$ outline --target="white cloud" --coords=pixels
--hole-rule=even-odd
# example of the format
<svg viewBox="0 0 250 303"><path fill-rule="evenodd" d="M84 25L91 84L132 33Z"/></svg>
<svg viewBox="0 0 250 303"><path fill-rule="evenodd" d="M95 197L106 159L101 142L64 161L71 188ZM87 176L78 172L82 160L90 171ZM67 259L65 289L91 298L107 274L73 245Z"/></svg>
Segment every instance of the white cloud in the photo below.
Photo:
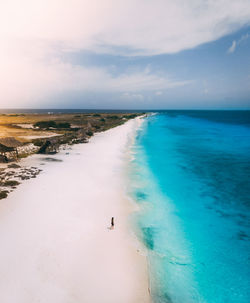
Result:
<svg viewBox="0 0 250 303"><path fill-rule="evenodd" d="M248 39L249 37L250 39L250 34L248 33L243 35L242 35L238 42L238 44L239 44Z"/></svg>
<svg viewBox="0 0 250 303"><path fill-rule="evenodd" d="M125 55L151 55L176 52L195 47L203 43L215 40L238 29L244 25L250 23L250 1L246 0L233 1L229 0L206 1L202 0L146 0L55 0L1 0L0 5L0 87L1 106L23 104L31 105L51 95L65 91L122 91L139 92L143 90L161 90L187 84L187 81L170 80L166 75L149 73L142 71L127 73L114 77L107 70L99 68L89 68L72 65L61 60L63 52L87 50L95 52Z"/></svg>
<svg viewBox="0 0 250 303"><path fill-rule="evenodd" d="M143 101L144 99L144 95L140 94L138 94L126 92L127 93L123 93L121 97L123 99L135 101Z"/></svg>
<svg viewBox="0 0 250 303"><path fill-rule="evenodd" d="M0 83L5 84L0 86L1 107L8 107L31 106L40 103L48 97L69 92L92 93L92 92L121 93L129 91L133 96L134 99L142 99L140 91L153 91L156 89L165 89L189 84L191 81L180 81L173 79L166 75L154 73L147 66L144 70L140 69L134 69L115 76L109 70L109 68L93 67L88 67L76 65L72 65L59 60L56 54L51 55L53 51L39 45L38 52L35 45L26 54L26 50L21 52L21 48L1 49L0 62L1 67L0 72Z"/></svg>
<svg viewBox="0 0 250 303"><path fill-rule="evenodd" d="M233 44L229 47L228 52L229 53L234 53L236 48L237 43L236 43L235 39L232 43Z"/></svg>
<svg viewBox="0 0 250 303"><path fill-rule="evenodd" d="M250 34L248 33L243 35L242 35L238 41L236 41L234 40L228 50L228 53L234 53L236 49L236 47L237 47L250 37Z"/></svg>
<svg viewBox="0 0 250 303"><path fill-rule="evenodd" d="M190 1L182 0L129 0L125 1L121 0L42 0L2 0L0 6L0 35L24 39L36 39L54 43L61 43L64 49L89 49L99 51L127 54L123 47L131 50L130 54L140 54L147 55L177 52L184 49L192 48L202 43L211 41L231 32L250 22L250 2L246 0L220 0L214 1L194 0Z"/></svg>

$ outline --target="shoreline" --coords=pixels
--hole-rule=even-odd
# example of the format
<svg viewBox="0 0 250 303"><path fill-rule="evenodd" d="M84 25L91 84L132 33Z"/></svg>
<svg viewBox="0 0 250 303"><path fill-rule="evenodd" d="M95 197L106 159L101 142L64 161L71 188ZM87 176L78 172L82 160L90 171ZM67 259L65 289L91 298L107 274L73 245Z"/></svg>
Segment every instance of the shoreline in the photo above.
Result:
<svg viewBox="0 0 250 303"><path fill-rule="evenodd" d="M26 161L22 160L35 154L46 155L50 155L57 154L60 150L64 150L75 144L83 143L87 143L93 135L123 124L133 118L143 116L140 114L121 114L113 115L109 113L103 114L91 113L93 114L81 114L77 115L68 113L60 114L47 113L38 115L34 114L29 114L1 115L0 134L0 200L5 198L19 185L21 181L36 177L42 170L38 168L24 165L32 160ZM23 124L16 123L21 121Z"/></svg>
<svg viewBox="0 0 250 303"><path fill-rule="evenodd" d="M128 303L151 302L148 291L148 277L146 257L140 254L136 248L137 244L131 235L131 228L128 221L128 215L133 211L124 189L124 158L128 138L138 125L139 118L130 121L120 126L95 135L88 144L75 145L52 157L58 160L46 165L38 178L28 180L23 183L0 204L0 212L2 248L0 255L2 274L0 285L0 297L3 302L46 302L121 302ZM24 161L42 161L46 156L34 155ZM108 230L112 215L115 219L115 230Z"/></svg>

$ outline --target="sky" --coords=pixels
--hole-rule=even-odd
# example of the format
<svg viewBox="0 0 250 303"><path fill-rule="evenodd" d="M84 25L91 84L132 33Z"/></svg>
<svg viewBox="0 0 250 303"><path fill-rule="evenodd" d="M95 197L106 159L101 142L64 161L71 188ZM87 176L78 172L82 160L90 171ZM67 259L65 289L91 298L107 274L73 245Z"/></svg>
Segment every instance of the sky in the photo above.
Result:
<svg viewBox="0 0 250 303"><path fill-rule="evenodd" d="M66 108L117 109L237 109L250 108L250 0L101 0L0 0L0 108Z"/></svg>

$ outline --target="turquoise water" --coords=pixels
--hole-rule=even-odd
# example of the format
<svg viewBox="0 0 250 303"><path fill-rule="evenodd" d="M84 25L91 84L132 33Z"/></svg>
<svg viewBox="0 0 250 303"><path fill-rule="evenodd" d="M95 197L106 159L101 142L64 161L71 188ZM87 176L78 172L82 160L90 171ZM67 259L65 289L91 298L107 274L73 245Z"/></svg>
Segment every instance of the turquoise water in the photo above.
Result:
<svg viewBox="0 0 250 303"><path fill-rule="evenodd" d="M133 149L134 158L131 162L130 178L131 182L131 194L140 207L140 211L134 215L133 220L137 227L138 236L147 248L151 293L155 303L163 302L184 303L195 302L218 303L245 303L250 302L250 186L250 112L196 111L168 111L147 118L138 133Z"/></svg>

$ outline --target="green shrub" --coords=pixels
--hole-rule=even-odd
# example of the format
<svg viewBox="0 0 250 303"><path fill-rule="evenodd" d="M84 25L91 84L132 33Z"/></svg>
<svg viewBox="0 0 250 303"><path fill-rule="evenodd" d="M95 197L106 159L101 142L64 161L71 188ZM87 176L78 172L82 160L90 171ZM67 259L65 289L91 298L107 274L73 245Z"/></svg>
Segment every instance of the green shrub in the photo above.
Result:
<svg viewBox="0 0 250 303"><path fill-rule="evenodd" d="M4 182L3 185L4 186L16 186L20 184L18 181L12 180L8 180Z"/></svg>
<svg viewBox="0 0 250 303"><path fill-rule="evenodd" d="M93 132L92 131L88 131L85 133L89 136L93 136Z"/></svg>
<svg viewBox="0 0 250 303"><path fill-rule="evenodd" d="M0 191L0 199L3 199L7 197L9 192L7 191Z"/></svg>
<svg viewBox="0 0 250 303"><path fill-rule="evenodd" d="M66 122L62 122L64 123L57 123L55 127L58 128L70 128L71 127L70 123Z"/></svg>
<svg viewBox="0 0 250 303"><path fill-rule="evenodd" d="M34 125L35 127L44 128L49 128L51 127L56 128L56 122L54 121L38 121L40 122L36 122Z"/></svg>
<svg viewBox="0 0 250 303"><path fill-rule="evenodd" d="M126 116L128 120L129 119L132 119L137 117L137 114L131 114Z"/></svg>
<svg viewBox="0 0 250 303"><path fill-rule="evenodd" d="M66 122L63 122L57 123L54 121L39 121L34 124L35 127L44 128L42 129L47 128L59 128L57 129L64 128L70 128L70 123Z"/></svg>
<svg viewBox="0 0 250 303"><path fill-rule="evenodd" d="M112 116L107 116L108 119L118 119L120 118L116 115L110 115Z"/></svg>

